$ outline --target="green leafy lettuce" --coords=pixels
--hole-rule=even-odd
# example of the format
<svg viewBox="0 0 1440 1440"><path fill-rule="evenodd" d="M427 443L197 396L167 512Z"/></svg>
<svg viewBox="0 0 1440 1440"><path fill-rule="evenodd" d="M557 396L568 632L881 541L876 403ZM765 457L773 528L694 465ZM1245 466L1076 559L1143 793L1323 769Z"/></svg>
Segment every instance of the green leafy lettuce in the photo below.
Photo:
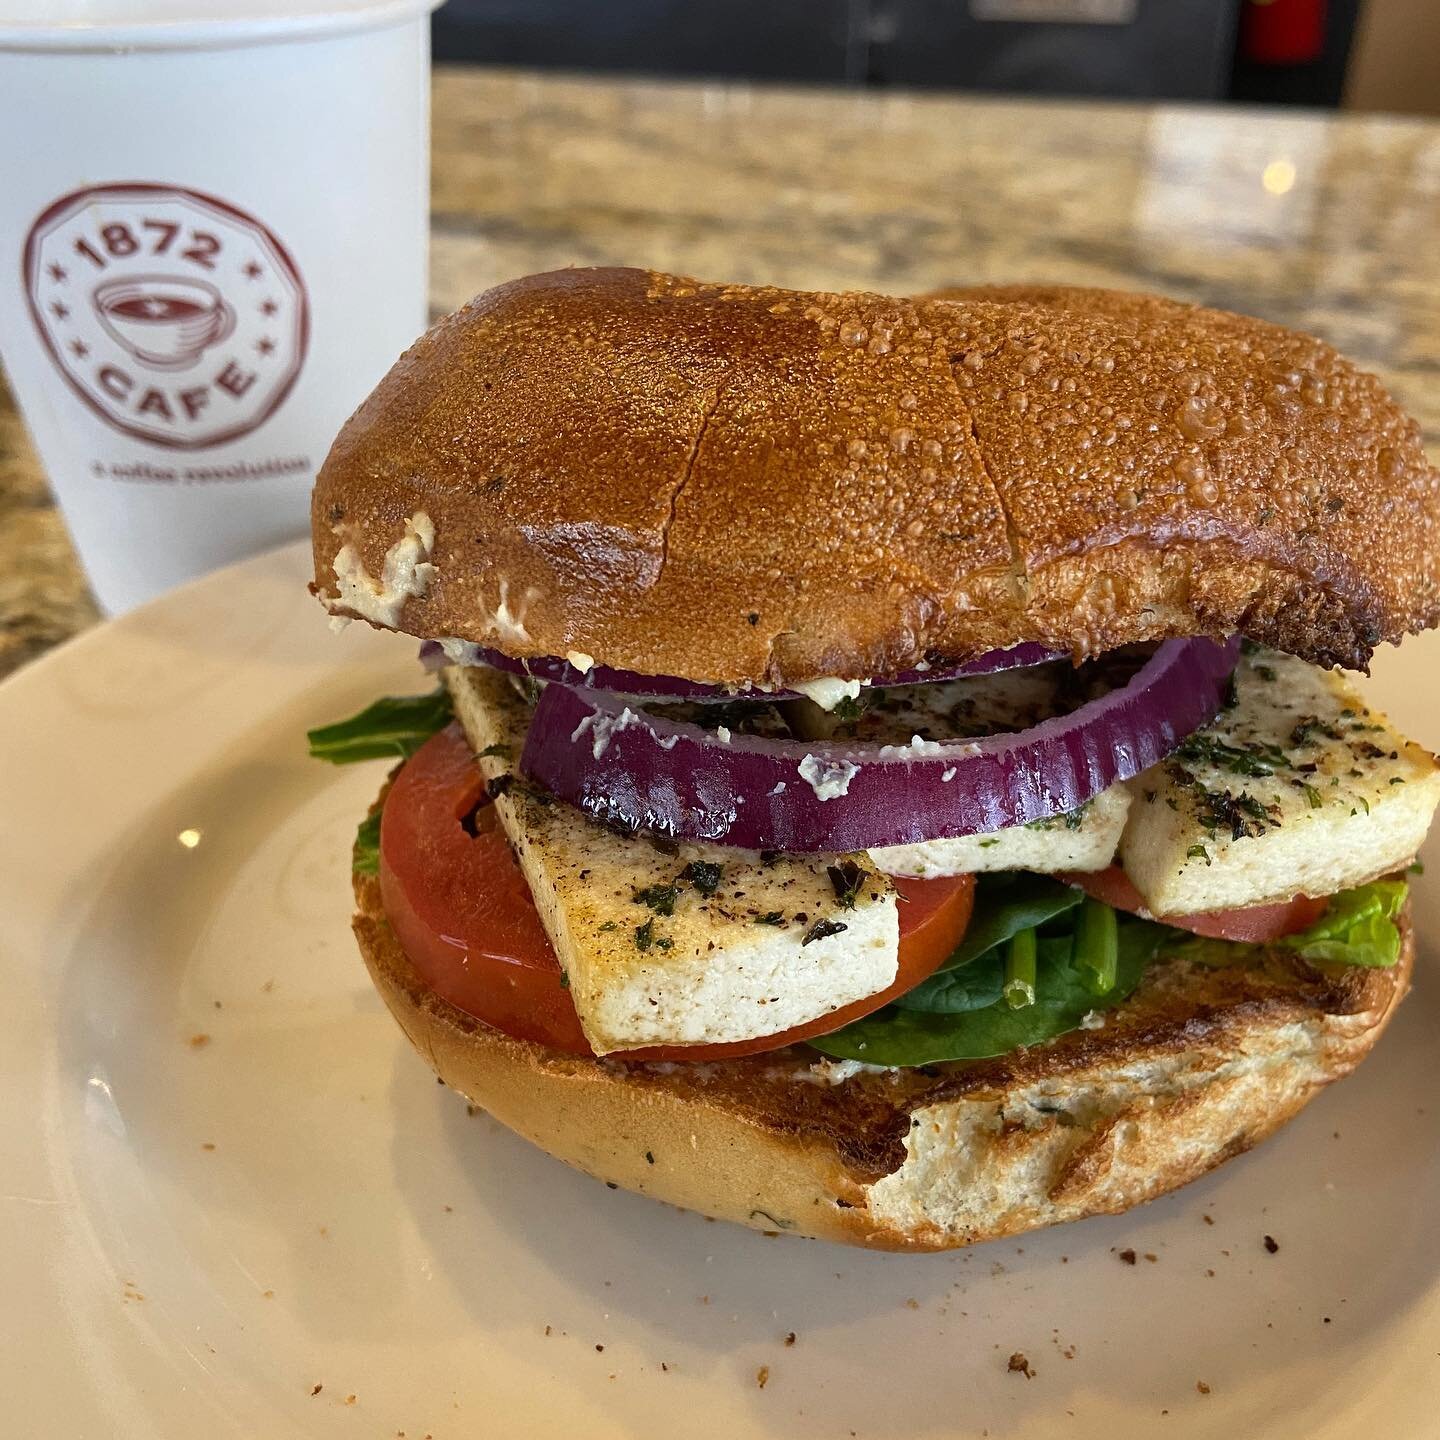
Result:
<svg viewBox="0 0 1440 1440"><path fill-rule="evenodd" d="M1310 964L1382 968L1393 966L1400 956L1401 935L1395 922L1409 889L1404 880L1382 880L1334 895L1321 919L1305 931L1277 940L1273 945L1293 951ZM1247 963L1261 946L1176 933L1177 940L1166 947L1168 954L1217 966Z"/></svg>
<svg viewBox="0 0 1440 1440"><path fill-rule="evenodd" d="M1378 881L1333 896L1328 911L1312 928L1279 942L1310 963L1386 968L1394 965L1400 956L1401 936L1395 921L1405 901L1409 885L1403 880Z"/></svg>

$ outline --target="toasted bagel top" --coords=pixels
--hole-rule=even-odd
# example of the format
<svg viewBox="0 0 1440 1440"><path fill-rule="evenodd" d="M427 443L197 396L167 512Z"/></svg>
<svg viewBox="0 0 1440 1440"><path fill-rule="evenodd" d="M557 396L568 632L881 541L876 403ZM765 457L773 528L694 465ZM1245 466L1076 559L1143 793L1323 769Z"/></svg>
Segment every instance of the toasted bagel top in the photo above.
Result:
<svg viewBox="0 0 1440 1440"><path fill-rule="evenodd" d="M574 269L527 277L487 292L431 329L407 352L342 430L317 480L313 502L316 590L336 609L421 636L471 639L518 656L569 655L619 668L723 683L875 676L1028 640L1087 654L1172 635L1239 633L1318 663L1363 667L1375 645L1440 621L1440 476L1423 455L1418 429L1376 380L1317 339L1246 317L1142 295L1058 287L994 287L909 299L713 284L631 269Z"/></svg>

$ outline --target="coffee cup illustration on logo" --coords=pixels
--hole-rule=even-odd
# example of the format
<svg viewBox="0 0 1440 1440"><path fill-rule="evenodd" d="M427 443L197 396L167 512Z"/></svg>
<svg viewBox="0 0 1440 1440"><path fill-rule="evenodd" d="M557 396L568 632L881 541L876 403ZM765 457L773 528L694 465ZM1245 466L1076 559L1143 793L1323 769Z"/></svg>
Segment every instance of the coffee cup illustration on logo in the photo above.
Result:
<svg viewBox="0 0 1440 1440"><path fill-rule="evenodd" d="M206 349L229 336L235 328L235 314L216 287L205 282L171 274L104 281L92 292L92 302L106 331L138 361L155 369L185 368L193 364Z"/></svg>
<svg viewBox="0 0 1440 1440"><path fill-rule="evenodd" d="M305 284L284 245L268 226L226 200L187 189L148 183L118 183L72 192L48 207L32 224L25 247L24 266L30 312L52 361L82 401L116 431L165 447L190 451L223 444L255 430L284 402L301 370L308 342L309 314Z"/></svg>

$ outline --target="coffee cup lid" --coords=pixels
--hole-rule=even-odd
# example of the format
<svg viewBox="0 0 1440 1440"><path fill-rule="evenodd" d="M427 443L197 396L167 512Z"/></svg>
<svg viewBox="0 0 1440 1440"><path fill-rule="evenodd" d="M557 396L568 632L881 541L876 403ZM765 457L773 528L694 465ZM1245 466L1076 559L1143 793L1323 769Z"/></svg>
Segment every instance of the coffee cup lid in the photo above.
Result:
<svg viewBox="0 0 1440 1440"><path fill-rule="evenodd" d="M399 24L435 10L444 0L11 0L0 20L0 50L85 51L215 49L318 38L347 31Z"/></svg>

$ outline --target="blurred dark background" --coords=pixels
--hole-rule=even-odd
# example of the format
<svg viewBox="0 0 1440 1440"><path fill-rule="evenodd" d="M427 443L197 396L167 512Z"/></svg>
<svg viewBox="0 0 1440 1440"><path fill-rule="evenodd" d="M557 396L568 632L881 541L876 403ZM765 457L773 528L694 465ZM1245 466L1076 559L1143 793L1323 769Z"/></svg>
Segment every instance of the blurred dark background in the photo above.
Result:
<svg viewBox="0 0 1440 1440"><path fill-rule="evenodd" d="M1424 109L1435 71L1440 0L449 0L434 18L435 56L439 60L593 71L827 83L1161 99L1227 100L1332 107L1368 88L1357 102L1370 108ZM1415 49L1429 52L1417 101L1402 94Z"/></svg>

